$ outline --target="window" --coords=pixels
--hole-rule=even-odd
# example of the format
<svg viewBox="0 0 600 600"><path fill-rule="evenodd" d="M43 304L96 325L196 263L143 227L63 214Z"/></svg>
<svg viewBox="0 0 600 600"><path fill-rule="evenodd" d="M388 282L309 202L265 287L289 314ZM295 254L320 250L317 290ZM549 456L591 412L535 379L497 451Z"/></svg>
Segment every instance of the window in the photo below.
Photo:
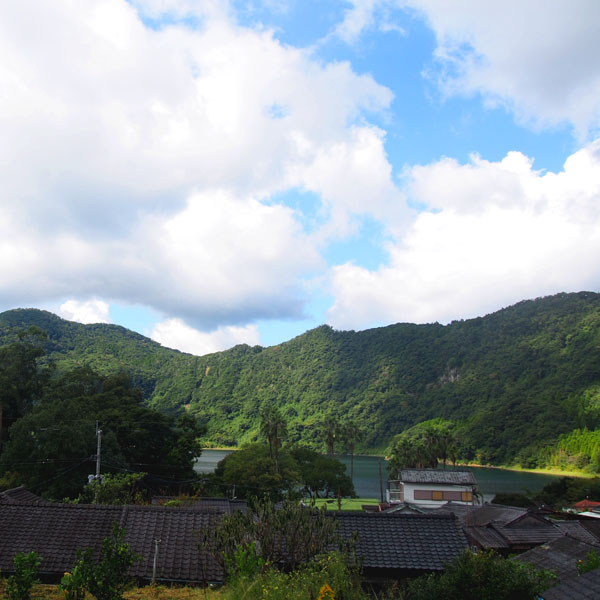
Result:
<svg viewBox="0 0 600 600"><path fill-rule="evenodd" d="M414 490L414 500L450 501L454 501L473 502L473 495L471 491L458 491L424 490L418 490Z"/></svg>

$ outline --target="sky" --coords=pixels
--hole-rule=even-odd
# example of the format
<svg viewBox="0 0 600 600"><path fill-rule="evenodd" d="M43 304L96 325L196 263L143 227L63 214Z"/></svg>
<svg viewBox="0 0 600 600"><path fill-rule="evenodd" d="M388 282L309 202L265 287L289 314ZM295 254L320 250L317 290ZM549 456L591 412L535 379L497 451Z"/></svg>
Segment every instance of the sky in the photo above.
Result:
<svg viewBox="0 0 600 600"><path fill-rule="evenodd" d="M336 329L357 330L399 322L442 323L484 315L522 300L557 293L600 289L600 3L595 0L453 0L52 0L3 2L0 39L0 310L34 306L82 323L114 323L142 333L166 346L200 355L242 344L272 346L326 322Z"/></svg>

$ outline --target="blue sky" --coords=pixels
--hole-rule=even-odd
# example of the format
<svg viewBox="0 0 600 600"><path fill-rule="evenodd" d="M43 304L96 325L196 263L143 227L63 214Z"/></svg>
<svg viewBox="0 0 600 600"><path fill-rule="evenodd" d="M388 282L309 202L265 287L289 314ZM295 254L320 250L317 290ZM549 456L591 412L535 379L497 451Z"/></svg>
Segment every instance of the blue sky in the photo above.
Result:
<svg viewBox="0 0 600 600"><path fill-rule="evenodd" d="M0 72L1 196L0 309L35 306L81 322L111 322L136 330L167 346L198 354L226 349L238 343L276 345L322 323L355 330L397 322L443 322L482 315L518 301L563 291L594 290L600 288L600 62L600 6L595 0L506 2L414 0L221 0L90 0L83 2L29 0L6 7L0 25Z"/></svg>

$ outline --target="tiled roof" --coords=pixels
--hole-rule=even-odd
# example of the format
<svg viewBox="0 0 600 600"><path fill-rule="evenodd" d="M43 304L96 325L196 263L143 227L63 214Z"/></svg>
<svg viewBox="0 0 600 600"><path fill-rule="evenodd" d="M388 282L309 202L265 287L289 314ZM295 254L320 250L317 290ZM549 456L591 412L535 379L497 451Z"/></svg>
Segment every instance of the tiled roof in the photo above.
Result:
<svg viewBox="0 0 600 600"><path fill-rule="evenodd" d="M70 570L75 562L77 549L90 548L98 555L103 538L110 536L113 522L118 522L126 531L125 539L143 559L131 568L131 575L146 579L151 579L154 553L154 540L160 539L158 558L158 579L192 582L223 582L223 572L212 556L201 556L197 546L197 532L215 525L222 517L222 513L207 512L193 508L169 508L153 506L120 506L53 504L0 504L0 570L6 572L12 569L12 558L18 552L36 551L42 558L40 573L55 576Z"/></svg>
<svg viewBox="0 0 600 600"><path fill-rule="evenodd" d="M539 595L542 600L597 600L600 596L600 569L596 569L587 573L569 578Z"/></svg>
<svg viewBox="0 0 600 600"><path fill-rule="evenodd" d="M595 545L599 545L600 542L598 538L591 532L579 521L573 521L558 521L553 524L563 533L588 544Z"/></svg>
<svg viewBox="0 0 600 600"><path fill-rule="evenodd" d="M363 569L391 569L395 570L436 571L442 570L443 566L468 547L467 541L456 519L450 515L424 514L399 514L352 512L335 513L339 534L349 538L356 532L358 536L356 548L357 555L362 558Z"/></svg>
<svg viewBox="0 0 600 600"><path fill-rule="evenodd" d="M464 485L472 485L476 484L475 477L471 471L456 471L436 469L404 469L400 471L400 480L406 483L422 483L441 484Z"/></svg>
<svg viewBox="0 0 600 600"><path fill-rule="evenodd" d="M563 535L561 537L536 547L516 557L513 559L529 563L539 568L553 570L561 581L571 576L577 576L576 564L578 560L585 558L586 554L591 551L598 550L598 546L585 543L579 540L573 538L568 535Z"/></svg>
<svg viewBox="0 0 600 600"><path fill-rule="evenodd" d="M471 543L486 549L502 550L506 550L510 547L508 543L494 528L486 526L475 526L473 527L465 527L464 531Z"/></svg>
<svg viewBox="0 0 600 600"><path fill-rule="evenodd" d="M496 523L507 524L523 516L527 513L526 509L502 505L486 504L468 512L465 518L465 524L475 526L483 526L493 522Z"/></svg>
<svg viewBox="0 0 600 600"><path fill-rule="evenodd" d="M14 503L19 502L48 504L48 501L34 494L25 488L24 486L23 486L0 492L0 503Z"/></svg>
<svg viewBox="0 0 600 600"><path fill-rule="evenodd" d="M170 508L158 506L113 506L97 505L4 503L0 507L0 570L11 572L12 558L18 552L36 551L42 558L40 574L57 577L71 568L75 562L77 549L91 548L97 556L103 539L111 535L113 521L126 529L125 539L143 559L132 567L130 574L143 579L151 579L155 540L159 540L157 579L185 582L223 582L223 572L213 556L200 554L197 545L197 532L215 527L224 513L203 510L201 506ZM346 538L358 534L356 551L366 569L404 571L437 571L468 546L456 519L451 515L372 514L357 512L331 514L339 522L339 533Z"/></svg>
<svg viewBox="0 0 600 600"><path fill-rule="evenodd" d="M535 545L545 543L564 535L559 529L551 525L547 527L524 527L514 528L491 525L499 533L504 537L511 546Z"/></svg>

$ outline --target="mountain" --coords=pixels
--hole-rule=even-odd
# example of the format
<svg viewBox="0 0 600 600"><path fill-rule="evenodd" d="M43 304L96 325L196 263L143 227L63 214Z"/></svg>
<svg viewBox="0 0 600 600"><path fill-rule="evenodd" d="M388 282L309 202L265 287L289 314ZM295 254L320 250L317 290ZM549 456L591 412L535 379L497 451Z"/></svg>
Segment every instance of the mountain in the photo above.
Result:
<svg viewBox="0 0 600 600"><path fill-rule="evenodd" d="M103 374L125 370L142 389L148 405L171 414L187 409L207 425L212 441L221 445L251 441L257 437L260 405L266 400L275 400L288 420L289 438L323 446L318 426L326 414L355 419L364 429L363 450L384 449L395 434L420 421L440 416L457 422L464 457L500 464L524 459L576 427L600 427L600 361L600 295L589 291L524 301L484 317L439 325L398 324L359 332L334 330L323 325L280 345L267 348L241 345L224 352L198 357L165 348L142 336L115 325L71 323L43 310L21 309L0 313L0 343L10 340L13 330L35 325L48 332L47 353L61 371L85 363Z"/></svg>

